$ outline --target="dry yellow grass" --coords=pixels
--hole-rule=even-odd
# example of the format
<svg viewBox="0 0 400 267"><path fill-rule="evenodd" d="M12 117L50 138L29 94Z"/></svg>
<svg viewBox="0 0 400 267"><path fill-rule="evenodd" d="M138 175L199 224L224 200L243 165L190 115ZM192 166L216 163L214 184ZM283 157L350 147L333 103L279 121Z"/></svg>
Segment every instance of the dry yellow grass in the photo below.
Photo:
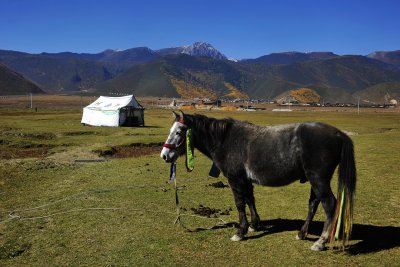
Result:
<svg viewBox="0 0 400 267"><path fill-rule="evenodd" d="M231 111L236 111L237 109L237 107L233 106L223 106L225 107L221 107L220 110Z"/></svg>
<svg viewBox="0 0 400 267"><path fill-rule="evenodd" d="M196 109L195 106L191 105L183 105L179 107L180 109L185 110L195 110Z"/></svg>
<svg viewBox="0 0 400 267"><path fill-rule="evenodd" d="M231 84L227 82L224 82L225 87L229 89L230 93L224 96L229 97L243 99L247 99L250 97L247 94L241 91L235 87Z"/></svg>
<svg viewBox="0 0 400 267"><path fill-rule="evenodd" d="M206 98L215 99L218 97L215 93L208 89L203 87L194 85L181 80L171 79L171 83L175 88L178 94L183 98L191 99L192 98Z"/></svg>
<svg viewBox="0 0 400 267"><path fill-rule="evenodd" d="M320 96L318 93L311 89L307 88L298 88L298 89L290 91L290 95L296 99L298 101L304 103L317 103L319 102L321 97Z"/></svg>

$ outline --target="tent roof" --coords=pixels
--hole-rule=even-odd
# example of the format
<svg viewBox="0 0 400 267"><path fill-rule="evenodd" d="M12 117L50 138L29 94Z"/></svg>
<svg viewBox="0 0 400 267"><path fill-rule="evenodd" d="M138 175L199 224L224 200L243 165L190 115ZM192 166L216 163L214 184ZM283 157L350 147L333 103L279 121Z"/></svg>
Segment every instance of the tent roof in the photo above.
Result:
<svg viewBox="0 0 400 267"><path fill-rule="evenodd" d="M141 109L143 108L138 102L134 96L132 95L127 95L129 96L115 97L101 96L95 101L89 105L84 108L87 108L93 110L105 110L109 111L118 110L124 107L131 107Z"/></svg>

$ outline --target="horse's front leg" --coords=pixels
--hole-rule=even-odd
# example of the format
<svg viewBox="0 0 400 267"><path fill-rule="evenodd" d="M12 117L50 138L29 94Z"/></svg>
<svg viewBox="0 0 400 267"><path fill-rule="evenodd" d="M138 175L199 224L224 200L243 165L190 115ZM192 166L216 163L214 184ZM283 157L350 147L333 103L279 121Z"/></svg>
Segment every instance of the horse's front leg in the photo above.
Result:
<svg viewBox="0 0 400 267"><path fill-rule="evenodd" d="M239 217L239 227L235 235L231 237L232 242L233 241L239 241L243 239L247 233L248 232L249 224L247 220L246 213L245 214L246 201L246 197L247 193L246 190L248 190L247 186L240 182L240 178L237 179L228 179L231 188L234 196L236 206L238 211Z"/></svg>
<svg viewBox="0 0 400 267"><path fill-rule="evenodd" d="M247 220L247 219L245 211L245 202L242 196L241 196L234 192L236 206L238 211L239 217L239 227L235 235L231 237L232 242L233 241L239 241L243 239L247 233L248 232L249 224Z"/></svg>

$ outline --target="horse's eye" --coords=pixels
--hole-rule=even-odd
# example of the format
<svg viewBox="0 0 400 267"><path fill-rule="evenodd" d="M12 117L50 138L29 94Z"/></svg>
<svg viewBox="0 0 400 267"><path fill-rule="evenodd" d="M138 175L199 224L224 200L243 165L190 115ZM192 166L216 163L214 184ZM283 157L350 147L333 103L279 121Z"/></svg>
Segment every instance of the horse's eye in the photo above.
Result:
<svg viewBox="0 0 400 267"><path fill-rule="evenodd" d="M177 130L176 135L181 135L181 131L178 131Z"/></svg>

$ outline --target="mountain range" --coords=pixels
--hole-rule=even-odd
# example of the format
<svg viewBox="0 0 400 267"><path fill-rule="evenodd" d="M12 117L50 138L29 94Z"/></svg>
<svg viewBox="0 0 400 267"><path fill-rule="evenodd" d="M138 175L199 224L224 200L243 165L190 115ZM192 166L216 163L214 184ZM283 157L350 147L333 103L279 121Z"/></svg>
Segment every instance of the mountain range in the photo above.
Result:
<svg viewBox="0 0 400 267"><path fill-rule="evenodd" d="M38 86L32 82L26 79L21 75L10 69L4 65L0 63L0 87L2 95L21 95L29 93L41 94L45 93Z"/></svg>
<svg viewBox="0 0 400 267"><path fill-rule="evenodd" d="M144 47L140 47L123 50L107 50L96 54L67 52L32 54L16 51L0 50L0 62L31 81L48 93L72 92L83 90L95 94L132 93L138 96L197 97L261 98L272 100L283 93L297 88L306 87L314 90L327 102L354 102L355 98L361 96L368 101L381 101L383 92L389 97L396 97L400 91L400 51L375 52L365 56L355 55L338 55L331 52L312 52L308 53L292 52L274 53L253 59L231 60L211 45L204 42L198 42L191 45L155 50ZM13 94L13 92L0 86L0 94Z"/></svg>

